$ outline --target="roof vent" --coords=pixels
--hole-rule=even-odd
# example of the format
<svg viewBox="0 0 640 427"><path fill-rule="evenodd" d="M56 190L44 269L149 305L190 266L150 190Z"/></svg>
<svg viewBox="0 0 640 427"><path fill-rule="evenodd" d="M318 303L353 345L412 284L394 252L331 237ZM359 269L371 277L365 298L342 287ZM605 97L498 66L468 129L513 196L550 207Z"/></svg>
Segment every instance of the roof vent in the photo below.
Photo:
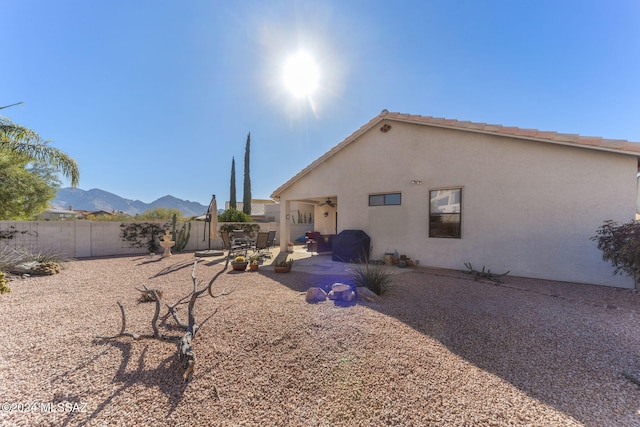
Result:
<svg viewBox="0 0 640 427"><path fill-rule="evenodd" d="M391 125L387 124L384 124L380 129L380 131L384 133L388 132L391 128Z"/></svg>

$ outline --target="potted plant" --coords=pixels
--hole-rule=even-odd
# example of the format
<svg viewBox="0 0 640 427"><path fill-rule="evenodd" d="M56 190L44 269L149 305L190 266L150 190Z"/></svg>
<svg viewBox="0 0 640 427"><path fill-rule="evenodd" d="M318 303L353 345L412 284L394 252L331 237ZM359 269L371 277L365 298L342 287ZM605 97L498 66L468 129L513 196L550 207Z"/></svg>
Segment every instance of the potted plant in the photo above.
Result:
<svg viewBox="0 0 640 427"><path fill-rule="evenodd" d="M274 263L274 271L277 273L285 273L290 271L294 261L293 259L289 259L285 258L286 259L282 261L277 263Z"/></svg>
<svg viewBox="0 0 640 427"><path fill-rule="evenodd" d="M250 271L257 271L258 269L259 264L260 260L260 256L258 255L251 255L253 256L249 257L249 267Z"/></svg>
<svg viewBox="0 0 640 427"><path fill-rule="evenodd" d="M245 271L248 264L247 260L242 256L237 256L231 263L232 269L235 271Z"/></svg>

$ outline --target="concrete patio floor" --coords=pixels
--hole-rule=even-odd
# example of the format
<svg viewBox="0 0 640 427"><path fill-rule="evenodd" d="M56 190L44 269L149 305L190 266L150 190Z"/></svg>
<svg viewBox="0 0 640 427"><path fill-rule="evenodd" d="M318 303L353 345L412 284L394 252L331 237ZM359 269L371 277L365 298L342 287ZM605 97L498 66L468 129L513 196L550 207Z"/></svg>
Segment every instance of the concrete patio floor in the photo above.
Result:
<svg viewBox="0 0 640 427"><path fill-rule="evenodd" d="M353 264L333 261L330 253L322 253L308 252L305 245L295 245L292 252L281 252L278 247L271 250L272 255L272 259L266 259L263 265L271 265L274 261L279 262L287 258L295 260L293 270L322 275L342 275L347 276L351 274L353 267L359 264ZM393 274L399 274L408 272L412 270L411 268L399 268L396 266L381 266Z"/></svg>
<svg viewBox="0 0 640 427"><path fill-rule="evenodd" d="M292 252L281 252L278 246L270 249L271 257L265 257L260 265L259 269L269 268L274 263L283 261L287 259L294 259L294 264L293 270L312 274L334 276L351 276L354 267L359 264L344 263L332 260L332 255L329 253L324 253L308 252L305 245L294 245ZM416 268L400 268L396 266L388 266L382 265L381 267L393 274L400 274L410 272ZM210 255L195 255L202 256L220 258L225 256L226 252L219 250L212 250ZM251 256L253 252L249 251L246 256ZM196 254L205 253L209 251L201 251Z"/></svg>

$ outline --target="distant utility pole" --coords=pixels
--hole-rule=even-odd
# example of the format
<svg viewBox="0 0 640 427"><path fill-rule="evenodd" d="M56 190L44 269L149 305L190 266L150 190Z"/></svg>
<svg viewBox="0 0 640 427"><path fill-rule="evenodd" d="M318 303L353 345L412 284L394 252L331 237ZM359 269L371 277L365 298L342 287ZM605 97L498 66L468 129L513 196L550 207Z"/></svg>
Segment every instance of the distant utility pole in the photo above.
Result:
<svg viewBox="0 0 640 427"><path fill-rule="evenodd" d="M251 198L252 200L251 191L250 168L250 132L247 137L246 145L245 149L244 168L244 181L243 204L243 212L250 216L251 212Z"/></svg>
<svg viewBox="0 0 640 427"><path fill-rule="evenodd" d="M235 209L237 209L236 195L235 164L235 160L233 156L232 159L231 173L230 186L230 197L229 201L230 205L230 208Z"/></svg>

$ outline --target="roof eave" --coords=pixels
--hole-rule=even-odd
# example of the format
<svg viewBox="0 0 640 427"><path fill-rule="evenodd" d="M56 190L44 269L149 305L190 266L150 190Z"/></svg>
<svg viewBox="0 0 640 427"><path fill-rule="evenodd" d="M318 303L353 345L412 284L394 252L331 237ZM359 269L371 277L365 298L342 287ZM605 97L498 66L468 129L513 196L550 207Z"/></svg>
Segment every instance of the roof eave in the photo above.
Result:
<svg viewBox="0 0 640 427"><path fill-rule="evenodd" d="M533 141L584 149L614 153L633 156L640 159L640 149L637 151L603 145L584 143L570 140L574 137L588 140L590 137L582 137L575 135L559 134L555 132L548 132L504 127L500 125L491 125L483 123L461 122L454 120L431 118L427 122L425 116L416 116L399 113L390 113L386 110L383 111L337 145L332 148L294 176L273 192L270 197L274 199L279 199L282 193L325 161L336 155L363 134L384 120L434 127L458 131L465 131L494 136ZM630 144L638 144L622 140L617 141L600 138L592 138L596 141L602 142L607 141L611 144L625 145ZM549 134L550 138L543 138L527 135L527 133L536 134ZM499 132L500 129L516 130L521 133ZM464 124L465 126L456 126L456 124Z"/></svg>
<svg viewBox="0 0 640 427"><path fill-rule="evenodd" d="M481 129L465 128L432 123L428 123L391 118L386 119L425 126L429 126L458 131L464 131L478 133L493 136L518 139L526 140L583 149L595 150L634 156L635 157L640 158L640 151L633 151L603 146L582 144L569 141L556 140L544 138L539 138L521 135L502 133L487 131Z"/></svg>

